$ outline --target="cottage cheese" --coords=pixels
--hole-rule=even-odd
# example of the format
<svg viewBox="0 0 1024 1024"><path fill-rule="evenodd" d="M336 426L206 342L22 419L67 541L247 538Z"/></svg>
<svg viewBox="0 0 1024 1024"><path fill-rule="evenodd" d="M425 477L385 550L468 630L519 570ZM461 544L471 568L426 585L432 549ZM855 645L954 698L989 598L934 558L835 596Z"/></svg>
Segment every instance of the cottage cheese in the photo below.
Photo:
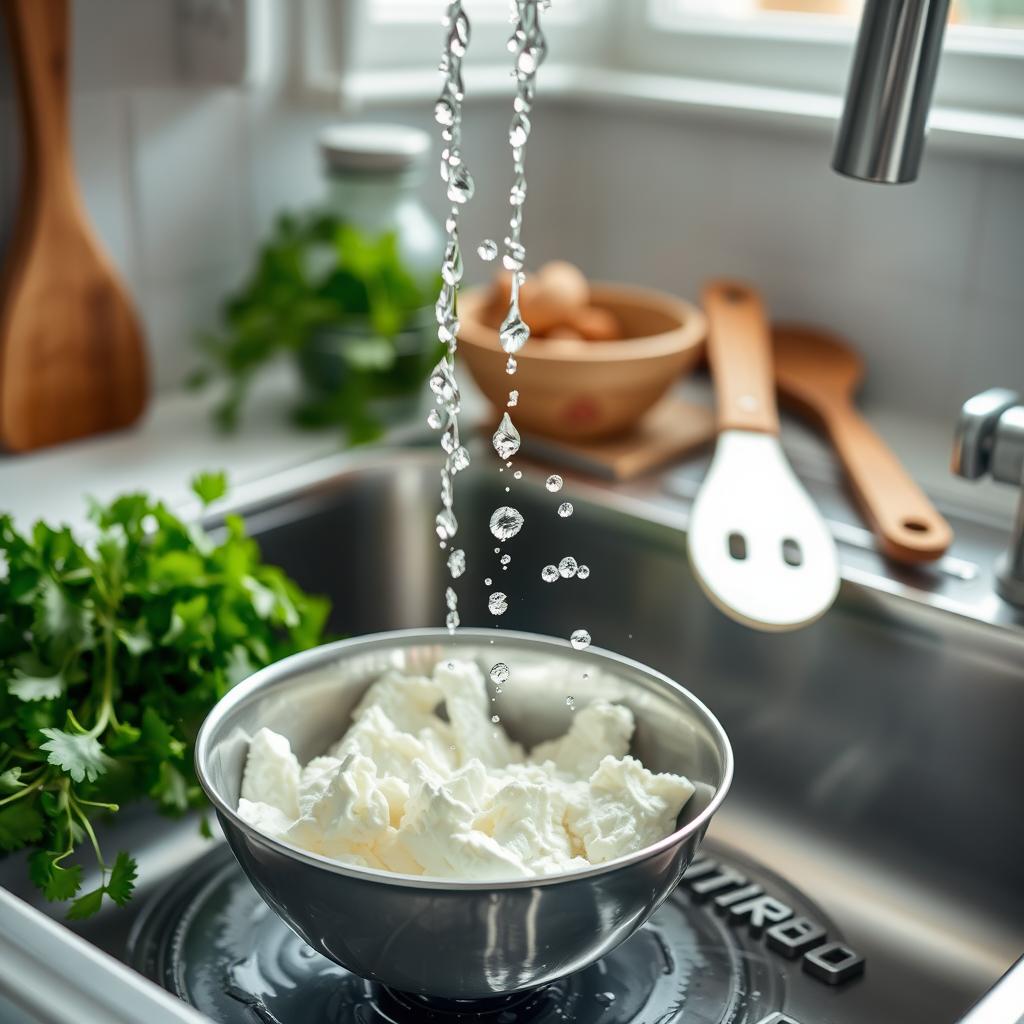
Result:
<svg viewBox="0 0 1024 1024"><path fill-rule="evenodd" d="M654 843L674 830L678 815L694 788L683 776L652 773L628 753L635 723L630 709L598 700L578 711L567 734L527 752L492 721L484 676L475 662L451 661L439 665L431 678L390 672L373 684L353 713L350 729L330 751L301 767L286 738L264 727L251 740L238 808L239 817L267 835L348 864L402 873L463 880L504 880L563 872L605 862Z"/></svg>

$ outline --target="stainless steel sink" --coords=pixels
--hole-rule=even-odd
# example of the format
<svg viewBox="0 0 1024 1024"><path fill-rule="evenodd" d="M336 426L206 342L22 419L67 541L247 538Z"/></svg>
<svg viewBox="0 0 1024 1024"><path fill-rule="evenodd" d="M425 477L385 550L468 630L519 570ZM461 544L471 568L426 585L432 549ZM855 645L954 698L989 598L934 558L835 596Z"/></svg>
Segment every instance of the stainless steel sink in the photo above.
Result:
<svg viewBox="0 0 1024 1024"><path fill-rule="evenodd" d="M956 610L956 598L936 583L941 599L925 600L926 586L913 574L874 585L874 555L844 551L845 581L836 608L809 630L783 635L757 634L733 624L710 606L688 572L683 534L687 505L679 479L657 477L625 489L568 482L563 496L576 506L572 518L559 519L540 468L514 483L489 459L457 478L457 508L469 569L459 584L463 622L563 635L585 626L596 644L635 657L676 678L708 703L733 738L737 763L737 782L711 833L765 863L820 902L868 960L874 1001L859 1008L856 991L844 996L842 1021L954 1022L1024 949L1024 826L1019 789L1024 778L1024 629L1011 622L995 627ZM436 453L411 449L340 457L240 494L239 502L268 559L282 565L307 588L330 595L334 609L331 628L342 635L440 623L446 574L431 525L439 491ZM141 808L109 838L141 849L142 896L205 848L192 821L158 824ZM511 500L526 516L507 571L501 570L486 523L495 506ZM134 911L107 912L81 929L93 942L120 954ZM569 553L592 569L588 581L541 582L540 569ZM0 883L30 897L18 857L0 865ZM494 588L509 594L509 611L497 621L487 611L486 596Z"/></svg>

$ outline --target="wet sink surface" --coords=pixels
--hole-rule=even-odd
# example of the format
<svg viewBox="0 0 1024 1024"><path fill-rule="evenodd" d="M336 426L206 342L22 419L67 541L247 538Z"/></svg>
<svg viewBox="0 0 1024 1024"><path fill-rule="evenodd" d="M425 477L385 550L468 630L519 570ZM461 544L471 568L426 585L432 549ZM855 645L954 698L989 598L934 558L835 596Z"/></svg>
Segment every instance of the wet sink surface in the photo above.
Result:
<svg viewBox="0 0 1024 1024"><path fill-rule="evenodd" d="M945 614L906 610L899 601L846 583L837 606L817 625L792 635L763 635L737 627L710 606L688 572L683 533L567 490L556 496L544 491L541 469L514 483L493 464L457 477L456 509L469 569L458 585L463 623L535 631L564 637L586 627L596 644L651 664L696 693L720 717L736 748L737 782L711 833L762 861L818 900L867 956L874 994L885 993L885 1017L856 1011L856 993L845 999L843 1020L954 1021L1024 948L1024 826L1019 795L1024 759L1019 733L1024 717L1024 643ZM442 622L447 571L431 525L438 501L438 461L433 453L410 451L360 459L319 481L245 510L267 558L282 565L307 588L332 597L334 632L353 635ZM190 823L155 829L148 813L128 825L148 848L141 865L148 888L203 848ZM526 518L521 534L506 545L512 564L503 572L486 524L494 507L515 504ZM131 916L122 911L85 927L92 940L119 952ZM569 554L591 567L590 579L542 583L541 568ZM497 620L487 611L487 595L497 588L510 595L508 611ZM0 882L24 893L16 859L0 866ZM568 497L576 508L572 518L558 518L555 507Z"/></svg>

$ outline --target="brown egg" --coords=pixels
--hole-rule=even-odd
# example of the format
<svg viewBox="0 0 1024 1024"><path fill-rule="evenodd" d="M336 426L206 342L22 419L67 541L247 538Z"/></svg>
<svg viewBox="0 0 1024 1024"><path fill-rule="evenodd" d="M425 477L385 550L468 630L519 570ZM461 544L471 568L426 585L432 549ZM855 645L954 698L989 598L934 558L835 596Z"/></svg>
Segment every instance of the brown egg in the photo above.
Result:
<svg viewBox="0 0 1024 1024"><path fill-rule="evenodd" d="M622 340L624 331L621 324L616 316L607 309L592 306L581 309L573 310L569 323L584 338L590 341L605 341Z"/></svg>
<svg viewBox="0 0 1024 1024"><path fill-rule="evenodd" d="M588 281L580 269L568 261L554 260L543 265L537 275L542 283L544 292L551 302L565 308L583 307L589 303L590 291Z"/></svg>
<svg viewBox="0 0 1024 1024"><path fill-rule="evenodd" d="M544 336L549 339L580 340L584 340L584 335L571 325L563 323L559 323L547 331Z"/></svg>

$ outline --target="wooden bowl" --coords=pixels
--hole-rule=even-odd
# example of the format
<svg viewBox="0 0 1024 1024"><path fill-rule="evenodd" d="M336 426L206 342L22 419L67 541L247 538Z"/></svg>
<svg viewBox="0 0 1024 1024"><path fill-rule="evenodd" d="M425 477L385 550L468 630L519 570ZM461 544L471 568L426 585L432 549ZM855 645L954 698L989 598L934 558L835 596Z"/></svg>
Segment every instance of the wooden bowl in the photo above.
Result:
<svg viewBox="0 0 1024 1024"><path fill-rule="evenodd" d="M626 432L662 397L680 375L691 370L701 356L707 328L706 316L692 303L660 292L635 286L593 283L590 302L615 314L623 326L624 340L602 342L532 338L516 356L517 373L506 374L507 355L500 347L497 329L484 322L490 307L490 288L473 289L459 296L459 353L480 389L498 410L505 409L510 389L518 389L519 399L511 414L517 428L564 440L592 440Z"/></svg>

